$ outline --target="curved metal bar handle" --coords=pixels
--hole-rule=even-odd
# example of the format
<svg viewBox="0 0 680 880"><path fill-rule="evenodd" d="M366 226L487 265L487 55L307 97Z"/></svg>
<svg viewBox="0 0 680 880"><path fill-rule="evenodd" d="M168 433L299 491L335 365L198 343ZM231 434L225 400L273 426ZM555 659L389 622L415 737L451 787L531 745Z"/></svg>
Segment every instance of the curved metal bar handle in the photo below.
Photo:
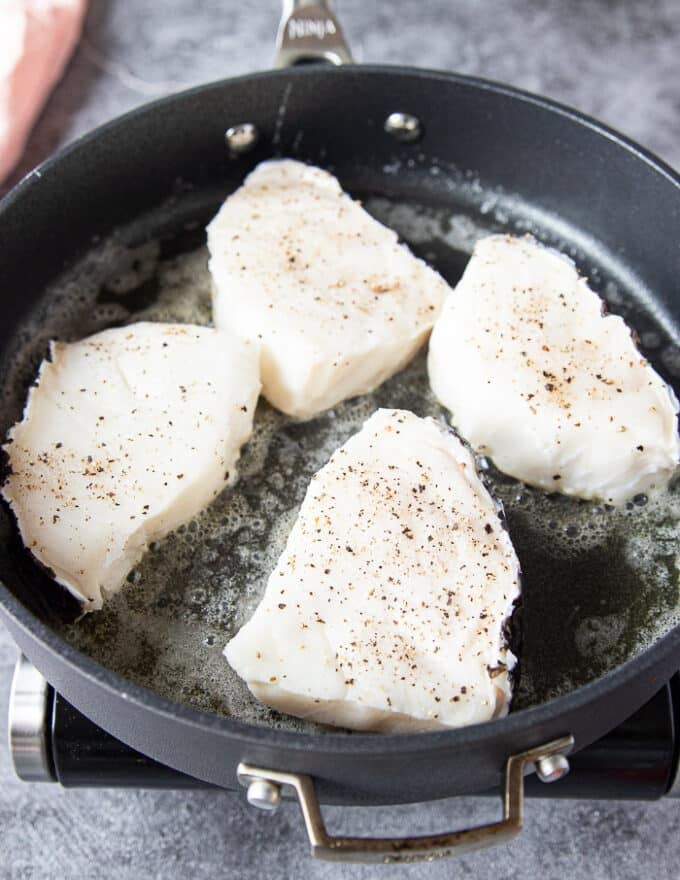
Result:
<svg viewBox="0 0 680 880"><path fill-rule="evenodd" d="M275 62L275 67L280 68L313 61L325 61L337 65L352 63L352 58L339 23L326 0L284 0L282 16L278 32Z"/></svg>
<svg viewBox="0 0 680 880"><path fill-rule="evenodd" d="M430 861L464 853L509 841L519 833L523 824L524 787L523 780L525 767L551 757L568 753L574 745L573 736L566 736L509 758L506 763L503 804L503 818L499 821L477 827L433 835L397 838L373 838L332 836L327 833L312 778L306 775L268 770L241 763L237 771L239 782L245 786L269 786L277 795L271 802L272 807L277 802L280 789L292 791L299 801L311 847L312 857L333 861L383 863Z"/></svg>

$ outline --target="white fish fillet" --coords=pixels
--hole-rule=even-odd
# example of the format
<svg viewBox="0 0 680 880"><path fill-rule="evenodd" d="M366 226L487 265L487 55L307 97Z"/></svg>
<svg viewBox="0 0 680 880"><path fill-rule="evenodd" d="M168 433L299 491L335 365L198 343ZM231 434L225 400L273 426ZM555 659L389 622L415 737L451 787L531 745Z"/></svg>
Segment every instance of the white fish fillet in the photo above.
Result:
<svg viewBox="0 0 680 880"><path fill-rule="evenodd" d="M449 287L441 277L398 242L396 233L377 222L342 190L337 180L325 171L289 159L259 164L236 193L229 197L208 227L210 266L214 285L213 308L214 324L261 344L261 370L264 396L278 409L305 420L345 399L372 390L406 364L426 340Z"/></svg>
<svg viewBox="0 0 680 880"><path fill-rule="evenodd" d="M678 402L673 392L636 349L630 330L619 316L603 315L603 303L567 258L527 237L493 236L479 242L459 284L446 303L430 340L429 371L433 393L450 410L452 425L479 451L491 457L499 469L534 486L575 496L618 504L637 494L665 485L677 466L680 452L677 429Z"/></svg>
<svg viewBox="0 0 680 880"><path fill-rule="evenodd" d="M86 0L0 0L0 183L20 157L31 129L47 97L62 73L80 34L87 5Z"/></svg>
<svg viewBox="0 0 680 880"><path fill-rule="evenodd" d="M212 329L185 325L143 323L107 330L73 344L51 343L51 359L42 363L36 385L30 390L22 421L12 428L5 448L12 469L1 491L14 511L24 543L38 560L53 571L55 579L82 601L85 610L100 609L104 600L116 591L148 545L202 510L233 477L240 448L250 435L259 386L256 351L247 343Z"/></svg>
<svg viewBox="0 0 680 880"><path fill-rule="evenodd" d="M503 627L519 594L519 565L509 537L499 517L499 510L476 473L474 458L457 437L434 422L400 410L378 410L313 478L288 541L256 612L224 649L228 661L257 698L282 711L316 721L358 729L396 732L464 725L506 714L511 694L510 672L516 662L504 639Z"/></svg>

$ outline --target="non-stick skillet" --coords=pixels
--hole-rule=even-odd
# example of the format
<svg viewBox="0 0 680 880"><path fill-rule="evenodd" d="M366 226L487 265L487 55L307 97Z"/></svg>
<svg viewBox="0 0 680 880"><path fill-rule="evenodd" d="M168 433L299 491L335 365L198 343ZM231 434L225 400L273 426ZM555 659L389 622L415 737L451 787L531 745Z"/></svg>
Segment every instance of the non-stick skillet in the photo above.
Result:
<svg viewBox="0 0 680 880"><path fill-rule="evenodd" d="M96 307L108 303L112 320L121 320L115 286L104 282L73 318L74 284L85 288L118 245L140 255L155 241L161 263L200 243L200 229L219 203L257 162L273 155L290 155L331 168L347 189L397 225L405 238L453 281L464 263L465 230L529 231L569 252L615 309L628 317L652 361L671 383L680 316L680 181L668 168L625 139L570 110L499 85L443 73L339 64L349 60L337 22L325 6L299 3L281 29L283 63L323 57L333 64L297 66L205 86L142 108L96 131L31 173L0 205L0 263L4 297L0 344L5 379L3 429L15 420L48 332L61 325L66 338L91 331ZM655 521L647 506L620 513L543 499L492 474L506 500L525 575L524 664L530 672L561 663L557 685L502 720L466 729L406 736L377 736L291 729L198 710L189 695L141 686L133 671L126 677L73 645L77 640L60 624L55 592L19 548L13 524L3 508L0 603L3 618L21 649L62 694L101 726L140 751L196 777L230 788L247 781L258 777L296 789L317 856L402 859L437 856L503 839L521 827L522 772L541 759L587 745L639 707L667 678L680 656L680 627L673 625L677 594L671 490L665 516ZM480 829L419 839L368 841L328 839L321 825L317 803L391 803L431 799L496 787L506 779L505 821ZM630 544L614 529L615 540L602 554L591 547L560 555L562 529L599 517L620 517L635 533L635 545L665 577L636 580ZM290 456L301 467L328 426L321 421L307 426L281 425L271 445L278 464ZM532 541L532 516L554 506L554 540ZM155 275L135 287L136 309L153 302ZM412 372L385 392L410 403ZM262 781L250 794L275 800L277 787ZM242 498L268 476L244 475ZM597 668L598 641L604 642L613 662ZM211 600L197 593L191 600L195 618ZM233 543L257 540L246 522ZM191 603L177 601L183 616ZM286 480L276 491L286 499Z"/></svg>

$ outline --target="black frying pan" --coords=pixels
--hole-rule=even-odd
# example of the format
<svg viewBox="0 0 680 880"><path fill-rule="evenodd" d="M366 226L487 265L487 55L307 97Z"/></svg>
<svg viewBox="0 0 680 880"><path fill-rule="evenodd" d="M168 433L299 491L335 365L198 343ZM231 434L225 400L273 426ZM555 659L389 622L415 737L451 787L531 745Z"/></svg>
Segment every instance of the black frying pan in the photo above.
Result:
<svg viewBox="0 0 680 880"><path fill-rule="evenodd" d="M670 169L629 141L578 113L504 86L446 73L352 65L296 67L214 83L143 107L97 130L32 172L0 205L0 264L4 295L0 347L5 383L2 429L15 421L49 334L75 338L153 307L168 271L201 244L203 225L256 162L285 154L326 166L375 213L391 222L454 283L475 235L492 230L529 231L569 252L616 312L623 313L640 334L643 350L669 382L680 322L680 180ZM485 843L518 830L522 766L546 753L545 744L570 735L579 749L605 733L644 703L678 666L680 627L673 624L679 598L674 543L676 492L669 491L665 508L613 511L528 491L490 470L490 480L504 500L525 575L523 677L514 711L506 719L458 730L403 736L379 736L296 728L281 717L243 713L181 685L183 674L199 674L161 655L160 640L131 655L116 648L134 639L125 624L127 611L138 620L203 624L218 635L204 672L227 668L218 653L238 619L219 605L221 590L246 589L252 560L239 567L239 549L257 543L262 568L275 538L242 524L216 545L213 517L196 522L200 541L165 560L182 558L181 570L166 570L165 590L156 577L147 605L141 585L124 590L121 604L70 627L61 622L68 604L21 550L10 515L2 508L0 611L20 648L65 697L114 736L166 764L224 787L236 787L238 762L270 770L269 777L293 784L309 808L309 827L316 828L311 777L321 802L350 804L419 801L497 787L506 766L509 822L465 836L373 844L373 856L403 858L432 849ZM278 474L282 521L293 511L303 485L334 437L323 419L301 426L275 418L264 405L257 416L272 428L265 464L242 479L234 496L252 512L269 476ZM349 430L373 404L402 405L432 411L419 362L364 403L350 402L336 416ZM297 18L316 22L300 46L343 61L340 36L327 9L300 4ZM130 256L152 247L155 261L125 304L110 277L130 268ZM589 529L600 517L613 517L601 543L567 542L566 531ZM214 548L210 564L221 578L210 590L193 591L204 547ZM630 533L652 560L644 576L630 561ZM321 835L315 843L330 856L364 848L358 844L331 845ZM301 24L283 34L294 41L310 28ZM153 581L153 552L140 569ZM569 740L561 740L552 751L568 750ZM277 778L276 770L305 775ZM224 130L237 126L227 146ZM537 748L522 760L507 759Z"/></svg>

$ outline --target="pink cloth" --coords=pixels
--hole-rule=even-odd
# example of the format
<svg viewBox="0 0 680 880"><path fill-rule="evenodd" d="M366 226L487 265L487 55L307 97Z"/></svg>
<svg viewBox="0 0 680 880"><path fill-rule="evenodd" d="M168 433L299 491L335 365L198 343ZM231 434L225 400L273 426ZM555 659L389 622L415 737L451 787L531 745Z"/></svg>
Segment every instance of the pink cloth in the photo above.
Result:
<svg viewBox="0 0 680 880"><path fill-rule="evenodd" d="M0 0L0 182L8 175L22 154L28 136L50 92L61 76L79 37L88 0Z"/></svg>

